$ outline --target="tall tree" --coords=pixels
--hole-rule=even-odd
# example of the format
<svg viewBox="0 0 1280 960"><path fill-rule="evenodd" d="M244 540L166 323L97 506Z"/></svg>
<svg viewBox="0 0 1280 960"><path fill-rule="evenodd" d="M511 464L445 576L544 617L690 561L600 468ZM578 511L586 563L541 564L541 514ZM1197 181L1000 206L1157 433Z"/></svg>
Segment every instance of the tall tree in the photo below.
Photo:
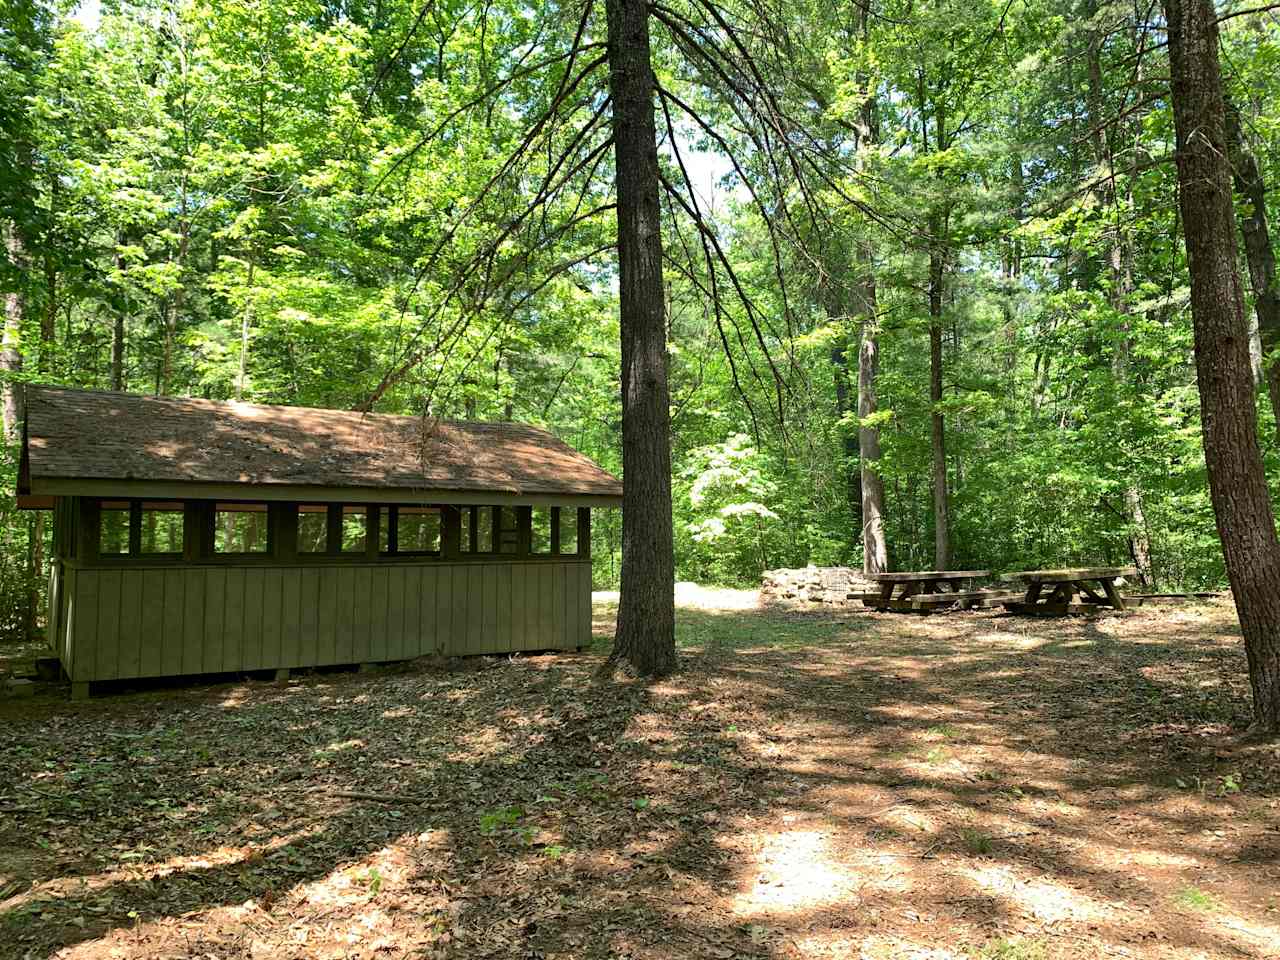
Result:
<svg viewBox="0 0 1280 960"><path fill-rule="evenodd" d="M672 522L669 397L659 175L654 102L656 83L652 65L648 0L606 0L610 91L616 171L620 307L621 315L624 504L623 509L622 586L612 659L625 659L644 675L664 675L676 667L674 635L674 562Z"/></svg>
<svg viewBox="0 0 1280 960"><path fill-rule="evenodd" d="M1238 270L1231 169L1228 161L1225 108L1219 59L1219 34L1213 0L1163 0L1168 28L1180 204L1189 266L1196 363L1201 401L1203 437L1212 503L1245 644L1254 700L1254 727L1270 733L1280 732L1280 547L1259 444L1243 293Z"/></svg>
<svg viewBox="0 0 1280 960"><path fill-rule="evenodd" d="M1228 100L1226 106L1226 132L1236 191L1243 202L1239 212L1240 226L1244 241L1245 255L1254 296L1256 314L1263 352L1263 377L1269 394L1277 437L1280 441L1280 360L1275 356L1280 349L1280 280L1277 276L1275 253L1270 238L1266 202L1266 186L1257 158L1245 138L1238 109Z"/></svg>

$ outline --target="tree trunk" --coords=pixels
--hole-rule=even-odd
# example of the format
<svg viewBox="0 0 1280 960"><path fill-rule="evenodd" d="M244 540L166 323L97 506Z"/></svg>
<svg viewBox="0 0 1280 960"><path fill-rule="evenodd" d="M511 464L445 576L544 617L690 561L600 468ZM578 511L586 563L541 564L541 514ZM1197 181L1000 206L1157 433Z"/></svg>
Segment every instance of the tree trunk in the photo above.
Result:
<svg viewBox="0 0 1280 960"><path fill-rule="evenodd" d="M837 416L842 422L854 408L850 401L850 376L848 358L848 329L844 322L839 309L829 310L829 316L841 318L840 336L830 352L835 385ZM853 431L842 427L842 447L843 457L842 472L844 476L846 498L852 517L858 517L861 511L861 497L859 468L856 462L859 455L859 440Z"/></svg>
<svg viewBox="0 0 1280 960"><path fill-rule="evenodd" d="M935 215L930 220L929 301L930 327L930 371L931 437L933 469L933 493L935 532L935 569L946 570L950 561L949 540L948 485L944 421L940 406L943 396L942 314L945 251L942 239L942 217Z"/></svg>
<svg viewBox="0 0 1280 960"><path fill-rule="evenodd" d="M621 591L612 661L625 660L642 675L663 676L676 668L674 625L674 567L671 487L669 401L659 192L660 188L654 108L655 77L652 68L646 0L606 0L608 54L616 167L618 246L620 283L624 498Z"/></svg>
<svg viewBox="0 0 1280 960"><path fill-rule="evenodd" d="M1181 213L1189 267L1196 364L1201 401L1203 438L1212 504L1246 649L1254 701L1254 727L1267 732L1280 732L1280 551L1258 437L1242 286L1237 270L1237 246L1218 51L1218 31L1213 0L1163 0L1168 29Z"/></svg>
<svg viewBox="0 0 1280 960"><path fill-rule="evenodd" d="M10 443L16 442L20 434L23 415L23 393L19 379L24 364L20 347L21 329L25 311L25 298L21 287L5 292L3 336L0 347L0 409L5 440ZM26 253L22 239L15 225L9 224L6 239L8 258L20 276L19 285L25 281Z"/></svg>
<svg viewBox="0 0 1280 960"><path fill-rule="evenodd" d="M1266 210L1266 190L1258 162L1243 137L1238 111L1228 102L1226 106L1226 129L1236 191L1247 205L1240 213L1240 222L1251 283L1254 293L1257 324L1262 349L1264 378L1268 389L1277 437L1280 441L1280 357L1280 295L1274 250L1270 241Z"/></svg>
<svg viewBox="0 0 1280 960"><path fill-rule="evenodd" d="M860 337L858 389L859 442L861 466L861 502L863 542L863 572L869 574L889 571L889 562L884 527L884 483L877 469L881 454L879 428L865 424L877 411L876 382L879 356L878 329L876 315L876 290L874 279L869 277L866 284L868 310L860 325Z"/></svg>
<svg viewBox="0 0 1280 960"><path fill-rule="evenodd" d="M872 244L865 238L859 238L857 245L857 265L860 272L857 289L860 313L857 411L859 419L858 440L859 447L861 511L864 574L888 572L889 560L884 525L885 493L883 479L878 471L881 454L879 427L866 423L878 410L876 387L879 362L877 286ZM879 127L874 87L868 75L860 74L857 79L859 88L867 92L860 106L856 140L858 170L864 167L864 152L872 148L878 139ZM870 42L871 0L860 5L858 31L864 44Z"/></svg>

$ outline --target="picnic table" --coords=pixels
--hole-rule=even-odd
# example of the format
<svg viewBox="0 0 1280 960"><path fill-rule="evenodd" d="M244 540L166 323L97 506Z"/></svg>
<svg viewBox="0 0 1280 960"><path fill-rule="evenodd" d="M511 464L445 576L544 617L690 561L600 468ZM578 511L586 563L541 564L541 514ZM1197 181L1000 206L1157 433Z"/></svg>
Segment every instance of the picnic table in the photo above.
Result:
<svg viewBox="0 0 1280 960"><path fill-rule="evenodd" d="M1024 571L1005 574L1001 580L1025 583L1025 593L1021 600L1008 600L1004 605L1010 612L1054 615L1095 612L1107 606L1121 612L1126 609L1126 600L1119 592L1117 581L1121 578L1137 576L1135 567L1098 567ZM1130 600L1137 604L1141 600Z"/></svg>
<svg viewBox="0 0 1280 960"><path fill-rule="evenodd" d="M879 586L880 592L849 596L860 598L864 605L882 611L892 610L902 612L928 612L955 607L990 606L1007 598L1010 594L972 588L973 581L990 577L990 570L922 571L872 574L867 577Z"/></svg>

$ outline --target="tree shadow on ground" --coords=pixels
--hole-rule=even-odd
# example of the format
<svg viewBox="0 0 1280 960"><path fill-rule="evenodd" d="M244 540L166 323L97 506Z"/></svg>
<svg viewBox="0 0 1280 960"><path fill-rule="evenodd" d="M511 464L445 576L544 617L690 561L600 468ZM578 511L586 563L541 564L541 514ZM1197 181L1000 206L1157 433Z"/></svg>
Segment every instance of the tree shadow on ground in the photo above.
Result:
<svg viewBox="0 0 1280 960"><path fill-rule="evenodd" d="M1030 622L982 614L940 618L681 611L684 672L659 684L591 682L596 656L516 659L465 675L414 669L273 686L246 685L74 705L52 704L10 719L1 732L12 799L0 850L23 851L24 867L0 867L0 953L79 956L277 956L732 957L978 955L1008 946L1027 955L1265 956L1277 832L1274 783L1252 767L1264 755L1222 753L1219 734L1242 715L1241 656L1221 618Z"/></svg>

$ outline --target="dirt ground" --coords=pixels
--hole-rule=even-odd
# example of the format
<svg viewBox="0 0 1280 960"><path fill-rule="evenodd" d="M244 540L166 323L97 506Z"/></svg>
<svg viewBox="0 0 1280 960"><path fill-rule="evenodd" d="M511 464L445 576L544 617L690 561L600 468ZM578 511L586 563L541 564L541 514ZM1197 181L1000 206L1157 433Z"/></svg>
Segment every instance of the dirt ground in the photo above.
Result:
<svg viewBox="0 0 1280 960"><path fill-rule="evenodd" d="M0 957L119 958L760 958L1280 958L1280 746L1244 745L1230 736L1249 713L1244 658L1229 605L1169 606L1092 620L1035 620L985 612L934 616L757 610L745 594L701 592L680 609L681 674L659 683L592 682L611 633L612 603L596 604L597 648L585 654L487 660L452 671L418 664L365 674L321 674L288 682L180 686L71 704L55 694L0 706Z"/></svg>

